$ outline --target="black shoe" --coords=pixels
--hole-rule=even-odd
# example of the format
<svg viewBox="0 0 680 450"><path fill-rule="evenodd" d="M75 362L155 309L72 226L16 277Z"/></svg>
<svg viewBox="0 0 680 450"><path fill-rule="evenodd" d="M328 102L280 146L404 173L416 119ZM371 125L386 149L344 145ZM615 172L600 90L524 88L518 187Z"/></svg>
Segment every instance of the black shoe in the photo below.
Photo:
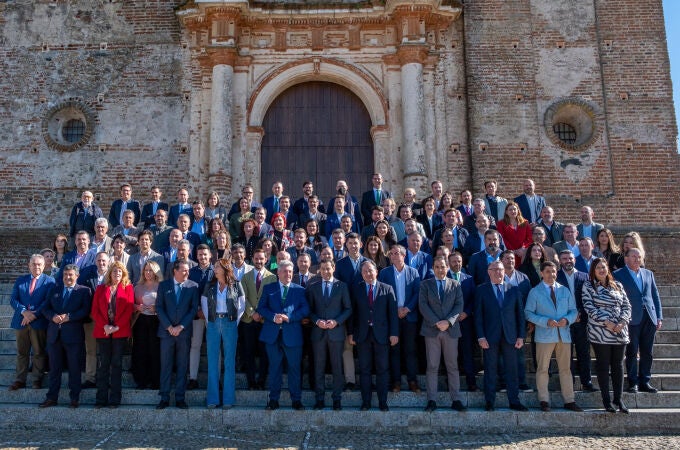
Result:
<svg viewBox="0 0 680 450"><path fill-rule="evenodd" d="M657 388L653 387L650 383L644 383L639 385L638 390L641 392L652 393L656 393L658 392Z"/></svg>
<svg viewBox="0 0 680 450"><path fill-rule="evenodd" d="M424 410L426 412L432 412L436 410L437 406L435 401L430 400L430 401L427 402L427 405Z"/></svg>
<svg viewBox="0 0 680 450"><path fill-rule="evenodd" d="M90 381L86 381L81 385L81 389L87 389L96 388L96 384L94 382Z"/></svg>
<svg viewBox="0 0 680 450"><path fill-rule="evenodd" d="M485 411L489 411L490 412L495 410L494 405L490 402L486 402L485 407Z"/></svg>
<svg viewBox="0 0 680 450"><path fill-rule="evenodd" d="M522 404L520 403L516 403L518 404L510 404L509 407L512 410L523 412L529 411L528 410L528 408Z"/></svg>
<svg viewBox="0 0 680 450"><path fill-rule="evenodd" d="M630 384L627 390L628 393L638 393L638 386L634 384Z"/></svg>
<svg viewBox="0 0 680 450"><path fill-rule="evenodd" d="M360 406L360 411L367 411L371 409L370 404L362 403L361 408Z"/></svg>
<svg viewBox="0 0 680 450"><path fill-rule="evenodd" d="M314 406L313 409L316 410L323 410L325 406L323 401L317 401Z"/></svg>
<svg viewBox="0 0 680 450"><path fill-rule="evenodd" d="M461 401L457 400L455 401L453 401L451 405L451 409L455 410L459 412L462 412L467 410L467 408L463 405Z"/></svg>
<svg viewBox="0 0 680 450"><path fill-rule="evenodd" d="M38 405L41 408L46 408L55 406L59 403L55 400L49 399L47 399Z"/></svg>
<svg viewBox="0 0 680 450"><path fill-rule="evenodd" d="M583 385L581 390L585 392L596 392L600 391L591 384L593 383L591 383Z"/></svg>
<svg viewBox="0 0 680 450"><path fill-rule="evenodd" d="M337 411L342 410L341 400L336 400L334 401L333 402L333 410Z"/></svg>
<svg viewBox="0 0 680 450"><path fill-rule="evenodd" d="M583 409L578 406L575 402L572 402L564 404L564 409L576 412L583 412Z"/></svg>
<svg viewBox="0 0 680 450"><path fill-rule="evenodd" d="M69 406L70 409L75 409L79 407L79 401L77 400L71 400Z"/></svg>
<svg viewBox="0 0 680 450"><path fill-rule="evenodd" d="M629 414L629 410L626 406L622 401L617 401L619 402L614 402L614 403L618 408L620 412L627 414Z"/></svg>
<svg viewBox="0 0 680 450"><path fill-rule="evenodd" d="M534 389L530 387L526 384L520 384L518 387L520 392L529 393L535 392L534 391Z"/></svg>
<svg viewBox="0 0 680 450"><path fill-rule="evenodd" d="M344 389L346 391L352 391L356 390L357 387L355 383L353 383L349 382L345 384Z"/></svg>
<svg viewBox="0 0 680 450"><path fill-rule="evenodd" d="M479 389L477 385L472 384L467 386L467 390L470 392L475 392L479 391Z"/></svg>
<svg viewBox="0 0 680 450"><path fill-rule="evenodd" d="M187 382L186 390L194 390L198 388L199 386L197 380L191 379Z"/></svg>
<svg viewBox="0 0 680 450"><path fill-rule="evenodd" d="M175 406L180 409L188 409L188 404L183 400L179 400L181 401L176 401L176 402Z"/></svg>
<svg viewBox="0 0 680 450"><path fill-rule="evenodd" d="M611 413L616 413L616 409L613 407L611 403L605 403L604 406L605 411Z"/></svg>
<svg viewBox="0 0 680 450"><path fill-rule="evenodd" d="M266 410L271 411L279 409L279 402L274 400L270 400L267 405L265 409Z"/></svg>
<svg viewBox="0 0 680 450"><path fill-rule="evenodd" d="M383 412L388 412L389 410L389 408L387 404L383 404L379 405L379 410Z"/></svg>
<svg viewBox="0 0 680 450"><path fill-rule="evenodd" d="M94 409L101 409L105 407L106 406L105 404L97 403L94 405ZM157 409L161 409L163 408L158 408L157 406Z"/></svg>
<svg viewBox="0 0 680 450"><path fill-rule="evenodd" d="M118 403L112 403L108 405L108 408L111 409L116 409L120 406L119 405Z"/></svg>
<svg viewBox="0 0 680 450"><path fill-rule="evenodd" d="M292 402L292 407L294 410L301 411L305 409L304 405L299 400L297 401Z"/></svg>
<svg viewBox="0 0 680 450"><path fill-rule="evenodd" d="M156 407L157 410L162 410L167 408L168 406L169 408L169 402L164 400L161 400Z"/></svg>
<svg viewBox="0 0 680 450"><path fill-rule="evenodd" d="M541 401L540 403L540 407L541 411L546 412L550 412L551 410L549 403L544 401Z"/></svg>

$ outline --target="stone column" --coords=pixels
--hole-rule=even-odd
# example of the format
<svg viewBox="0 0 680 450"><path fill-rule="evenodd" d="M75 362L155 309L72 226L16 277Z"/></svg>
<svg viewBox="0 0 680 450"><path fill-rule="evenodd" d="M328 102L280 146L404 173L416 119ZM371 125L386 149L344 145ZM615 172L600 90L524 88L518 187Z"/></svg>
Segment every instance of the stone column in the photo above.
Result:
<svg viewBox="0 0 680 450"><path fill-rule="evenodd" d="M232 65L226 64L214 64L212 72L210 146L209 171L209 187L220 192L227 192L231 191L232 169L232 85L234 71Z"/></svg>
<svg viewBox="0 0 680 450"><path fill-rule="evenodd" d="M246 174L246 179L252 184L254 191L254 199L261 203L262 198L260 193L261 173L261 144L264 133L264 128L260 127L249 126L246 135L246 153L245 158Z"/></svg>
<svg viewBox="0 0 680 450"><path fill-rule="evenodd" d="M427 49L420 45L407 44L400 47L397 54L401 64L401 97L403 146L402 159L404 178L404 184L418 189L427 184L427 177L424 132L424 119L425 115L424 102L423 73L423 62L427 55Z"/></svg>

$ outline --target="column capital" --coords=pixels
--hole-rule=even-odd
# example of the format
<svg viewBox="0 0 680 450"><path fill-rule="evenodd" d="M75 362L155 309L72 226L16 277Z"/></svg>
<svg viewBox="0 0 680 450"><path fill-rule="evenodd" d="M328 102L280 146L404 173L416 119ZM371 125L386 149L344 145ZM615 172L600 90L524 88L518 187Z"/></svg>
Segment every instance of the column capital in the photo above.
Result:
<svg viewBox="0 0 680 450"><path fill-rule="evenodd" d="M236 49L232 47L208 47L198 58L199 63L201 64L202 68L212 69L215 65L228 65L233 67L237 63L238 54Z"/></svg>
<svg viewBox="0 0 680 450"><path fill-rule="evenodd" d="M404 44L399 47L396 54L398 58L399 62L402 66L406 64L413 63L423 64L426 62L428 55L428 48L424 45Z"/></svg>

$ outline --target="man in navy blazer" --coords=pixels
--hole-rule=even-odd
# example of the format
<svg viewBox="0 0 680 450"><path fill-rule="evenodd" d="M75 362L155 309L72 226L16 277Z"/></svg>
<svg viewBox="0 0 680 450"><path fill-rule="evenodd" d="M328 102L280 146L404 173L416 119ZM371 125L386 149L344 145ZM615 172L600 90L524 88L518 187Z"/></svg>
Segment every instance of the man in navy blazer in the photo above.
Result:
<svg viewBox="0 0 680 450"><path fill-rule="evenodd" d="M626 266L614 272L614 278L622 284L630 302L632 311L631 320L628 325L630 341L626 349L626 370L628 378L628 392L635 392L639 391L653 393L658 391L650 383L653 358L653 346L656 333L662 326L662 309L659 294L653 273L642 267L643 255L639 249L633 248L627 250L624 259ZM637 357L638 351L640 357L638 365Z"/></svg>
<svg viewBox="0 0 680 450"><path fill-rule="evenodd" d="M574 296L578 312L577 319L574 323L570 324L570 331L574 349L576 353L576 365L572 359L572 376L575 375L577 364L582 390L589 392L595 392L598 390L592 386L590 344L587 331L588 316L583 307L582 294L583 285L588 279L588 273L576 269L574 254L569 250L563 250L559 255L561 269L557 272L557 282L562 285L568 287Z"/></svg>
<svg viewBox="0 0 680 450"><path fill-rule="evenodd" d="M485 243L485 249L472 255L468 263L468 274L472 276L477 286L489 281L488 270L487 270L490 263L499 259L501 254L500 241L500 234L495 230L487 230L484 235Z"/></svg>
<svg viewBox="0 0 680 450"><path fill-rule="evenodd" d="M132 210L135 214L134 225L136 226L140 220L141 214L140 203L136 200L132 199L132 188L130 184L125 183L120 188L120 194L121 198L114 201L111 206L108 218L111 230L117 226L121 225L122 221L122 215L125 210Z"/></svg>
<svg viewBox="0 0 680 450"><path fill-rule="evenodd" d="M72 209L69 220L70 229L69 236L74 237L77 231L86 230L90 235L94 235L95 231L95 220L104 216L99 206L93 202L93 194L89 191L84 191L81 196L81 201L75 204Z"/></svg>
<svg viewBox="0 0 680 450"><path fill-rule="evenodd" d="M191 221L191 219L193 216L193 210L192 205L188 202L189 196L188 190L184 188L180 188L177 193L178 203L171 206L168 215L168 222L171 226L175 226L180 215L185 214L189 216Z"/></svg>
<svg viewBox="0 0 680 450"><path fill-rule="evenodd" d="M10 391L17 390L26 386L31 351L33 355L32 364L33 387L37 389L42 388L42 379L46 364L45 352L47 320L42 313L49 291L56 282L53 278L43 273L45 262L44 257L38 253L31 256L28 266L30 273L19 277L15 282L10 299L10 304L14 311L10 326L15 330L17 354L16 365L16 375L14 383L8 387Z"/></svg>
<svg viewBox="0 0 680 450"><path fill-rule="evenodd" d="M283 194L284 189L283 185L281 181L275 181L272 186L272 196L267 197L262 200L262 206L267 210L266 222L270 224L273 214L280 211L280 199Z"/></svg>
<svg viewBox="0 0 680 450"><path fill-rule="evenodd" d="M300 217L308 213L310 209L309 202L311 199L315 199L316 203L316 209L321 213L325 213L325 209L323 203L314 193L314 186L312 181L308 180L303 182L302 191L303 189L303 196L295 201L292 207L293 211Z"/></svg>
<svg viewBox="0 0 680 450"><path fill-rule="evenodd" d="M79 269L83 269L95 263L95 258L97 251L95 248L90 248L90 236L87 231L81 230L75 234L75 249L65 254L62 260L61 266L62 268L70 264L75 264ZM63 276L61 269L57 276L57 283L60 284Z"/></svg>
<svg viewBox="0 0 680 450"><path fill-rule="evenodd" d="M342 361L342 356L346 334L346 327L345 322L350 318L352 311L351 301L347 285L341 281L333 278L333 274L335 267L333 260L324 260L320 265L319 271L322 281L310 284L306 291L306 296L310 311L310 320L313 325L310 336L314 354L314 368L316 399L314 409L324 409L324 393L326 360L329 358L333 376L333 386L332 397L334 410L341 410L341 396L344 383Z"/></svg>
<svg viewBox="0 0 680 450"><path fill-rule="evenodd" d="M500 261L493 261L487 267L489 281L477 287L475 295L476 299L475 324L479 343L484 352L484 388L486 407L487 411L493 411L495 402L498 361L500 354L507 363L505 369L505 379L507 386L510 409L527 412L527 408L520 403L516 359L516 353L523 348L525 333L525 320L523 310L522 294L518 288L505 282L504 264Z"/></svg>
<svg viewBox="0 0 680 450"><path fill-rule="evenodd" d="M363 193L361 203L361 211L364 224L371 224L372 208L375 206L381 206L384 199L392 198L391 193L382 187L384 179L380 173L374 173L372 176L372 182L373 188L370 190Z"/></svg>
<svg viewBox="0 0 680 450"><path fill-rule="evenodd" d="M415 231L407 236L407 251L405 261L407 265L416 269L421 279L421 281L427 278L432 268L432 257L430 254L426 253L421 250L423 238Z"/></svg>
<svg viewBox="0 0 680 450"><path fill-rule="evenodd" d="M159 394L162 398L156 408L165 410L169 405L169 398L173 365L176 363L176 377L175 396L176 406L181 409L189 408L185 401L191 335L192 337L192 322L197 313L199 297L198 284L188 279L190 267L186 260L176 260L173 264L173 277L163 281L159 284L157 293L156 310L159 321L158 336L161 342L161 369Z"/></svg>
<svg viewBox="0 0 680 450"><path fill-rule="evenodd" d="M402 355L405 362L408 386L411 391L417 393L421 391L417 381L418 358L416 341L418 336L418 299L421 280L417 270L405 264L406 249L400 245L393 245L388 252L389 258L392 265L383 269L378 276L378 281L390 285L394 291L398 306L399 328L399 343L390 348L390 367L392 391L398 393L401 389L401 367Z"/></svg>
<svg viewBox="0 0 680 450"><path fill-rule="evenodd" d="M304 410L301 400L301 366L303 339L301 320L309 315L309 307L305 295L305 289L299 285L292 283L294 267L291 261L282 261L278 267L277 274L280 282L267 284L263 289L257 310L264 320L259 340L265 343L269 364L269 401L266 410L278 410L282 382L283 360L285 355L288 369L288 384L293 410Z"/></svg>
<svg viewBox="0 0 680 450"><path fill-rule="evenodd" d="M535 193L535 185L534 181L530 179L526 179L523 183L523 194L514 198L514 202L518 204L523 217L530 222L532 226L538 223L538 219L540 218L542 209L546 206L545 198Z"/></svg>
<svg viewBox="0 0 680 450"><path fill-rule="evenodd" d="M161 201L162 192L158 186L153 186L151 189L152 201L144 205L141 211L141 215L140 220L143 224L144 228L147 229L153 224L155 223L155 215L158 210L161 209L165 211L169 211L169 205L166 203Z"/></svg>
<svg viewBox="0 0 680 450"><path fill-rule="evenodd" d="M375 362L377 396L380 411L388 411L387 399L389 372L389 347L397 345L399 341L398 307L394 292L391 286L377 281L377 267L373 261L365 260L361 266L362 282L351 287L353 306L352 304L353 317L348 326L348 339L351 344L357 346L360 369L360 381L362 401L361 410L365 411L371 408L371 371Z"/></svg>
<svg viewBox="0 0 680 450"><path fill-rule="evenodd" d="M79 400L81 389L81 373L80 360L84 349L85 335L83 326L84 320L90 316L92 295L88 287L75 284L80 272L76 265L66 265L63 271L62 285L53 285L48 294L42 313L49 322L47 332L47 345L50 364L49 379L49 388L44 402L40 404L41 408L49 407L57 405L61 383L62 371L65 366L69 373L70 407L76 409L79 405Z"/></svg>

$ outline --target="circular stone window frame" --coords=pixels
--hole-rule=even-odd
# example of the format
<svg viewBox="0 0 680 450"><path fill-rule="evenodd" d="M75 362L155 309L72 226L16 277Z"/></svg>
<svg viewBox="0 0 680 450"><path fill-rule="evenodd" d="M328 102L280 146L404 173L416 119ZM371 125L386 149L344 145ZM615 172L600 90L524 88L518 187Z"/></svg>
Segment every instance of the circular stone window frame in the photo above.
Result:
<svg viewBox="0 0 680 450"><path fill-rule="evenodd" d="M567 98L556 101L548 107L544 115L544 126L545 132L552 143L561 148L567 150L579 152L584 150L591 146L599 137L601 133L601 127L599 117L599 113L594 105L581 98ZM555 132L553 126L559 123L564 123L573 127L576 131L576 140L574 144L563 142Z"/></svg>
<svg viewBox="0 0 680 450"><path fill-rule="evenodd" d="M42 135L48 147L60 151L71 152L80 149L88 143L93 133L94 129L95 117L91 110L85 103L75 100L70 100L60 103L49 109L46 113L42 123ZM62 132L63 128L69 121L74 119L84 122L85 128L82 138L76 142L69 142L63 137Z"/></svg>

